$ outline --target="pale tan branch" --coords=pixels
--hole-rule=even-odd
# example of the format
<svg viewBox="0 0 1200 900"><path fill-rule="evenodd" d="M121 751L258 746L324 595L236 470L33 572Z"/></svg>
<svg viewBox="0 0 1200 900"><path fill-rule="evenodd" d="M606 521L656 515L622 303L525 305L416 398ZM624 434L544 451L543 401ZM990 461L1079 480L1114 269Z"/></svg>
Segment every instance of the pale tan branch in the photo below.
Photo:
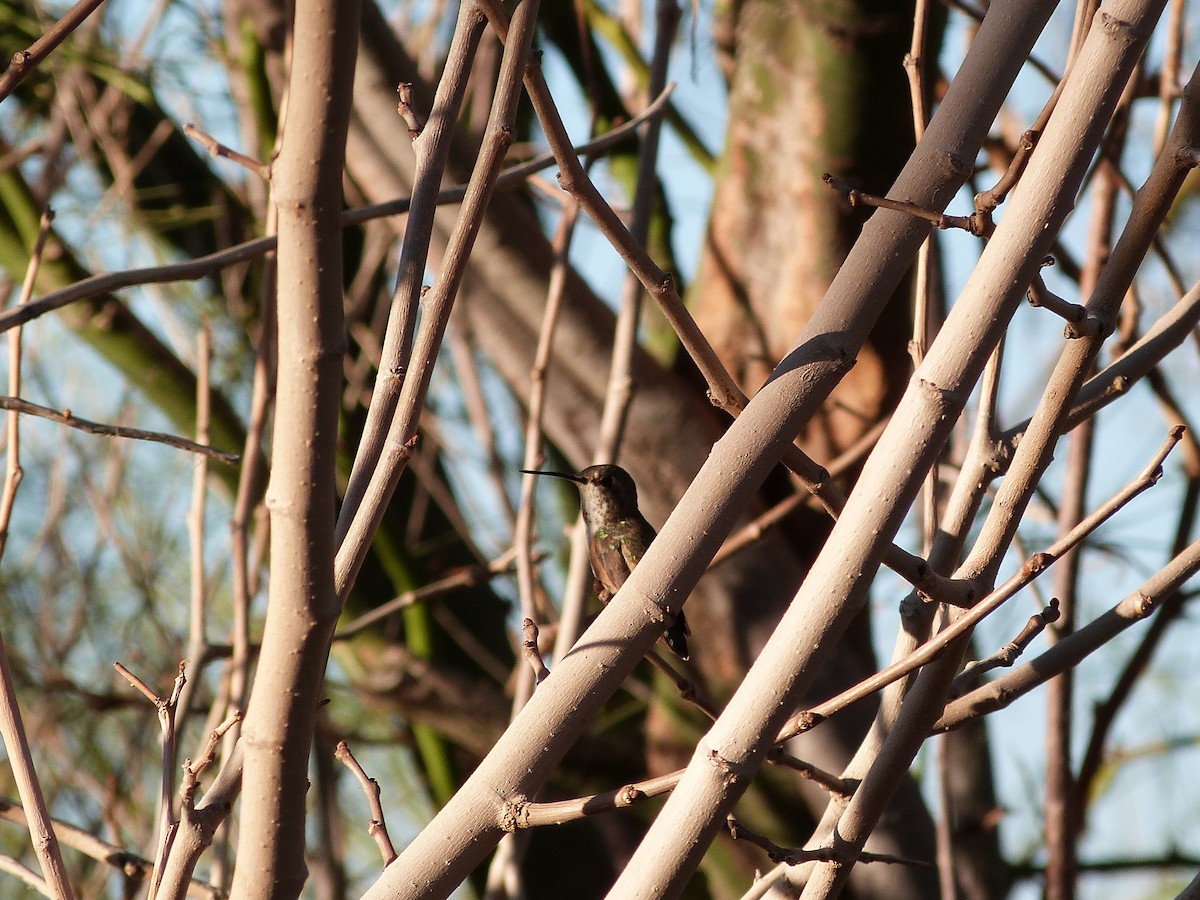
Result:
<svg viewBox="0 0 1200 900"><path fill-rule="evenodd" d="M1046 608L1030 617L1017 636L994 654L968 664L957 678L951 693L962 693L957 688L958 684L968 685L976 682L984 673L1000 667L1011 667L1037 635L1041 633L1050 624L1058 620L1060 616L1060 604L1058 598L1052 598Z"/></svg>
<svg viewBox="0 0 1200 900"><path fill-rule="evenodd" d="M539 684L549 676L550 672L543 660L538 644L539 629L531 618L525 617L522 623L523 638L521 647L522 655L534 673L535 684Z"/></svg>
<svg viewBox="0 0 1200 900"><path fill-rule="evenodd" d="M1110 610L1057 643L1035 659L1005 675L949 703L933 727L935 732L949 731L979 717L1004 708L1055 676L1075 666L1086 657L1109 642L1118 634L1151 615L1168 595L1177 590L1200 569L1200 540L1190 545L1166 566Z"/></svg>
<svg viewBox="0 0 1200 900"><path fill-rule="evenodd" d="M957 638L973 629L975 625L997 609L1139 494L1156 484L1162 474L1161 463L1183 436L1178 425L1145 468L1120 491L1046 549L1029 557L1016 573L954 622L908 656L833 698L793 716L783 728L779 739L790 738L811 728L828 717L935 659Z"/></svg>
<svg viewBox="0 0 1200 900"><path fill-rule="evenodd" d="M350 750L346 741L339 741L335 750L335 756L355 777L367 798L370 807L371 815L367 830L379 847L385 868L398 857L388 833L381 801L381 789L378 781L367 774Z"/></svg>
<svg viewBox="0 0 1200 900"><path fill-rule="evenodd" d="M192 138L202 145L213 158L225 158L239 165L265 180L270 181L270 166L252 157L235 150L221 143L193 123L187 123L184 127L184 134Z"/></svg>

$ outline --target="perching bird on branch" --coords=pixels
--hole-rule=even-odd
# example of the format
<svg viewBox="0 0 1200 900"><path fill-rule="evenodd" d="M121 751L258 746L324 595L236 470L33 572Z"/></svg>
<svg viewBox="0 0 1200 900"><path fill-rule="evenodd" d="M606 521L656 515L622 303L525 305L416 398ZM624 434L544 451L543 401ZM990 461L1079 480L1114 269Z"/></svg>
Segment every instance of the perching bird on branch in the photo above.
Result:
<svg viewBox="0 0 1200 900"><path fill-rule="evenodd" d="M578 474L548 471L521 470L529 474L551 475L573 481L580 491L582 514L587 527L589 556L593 574L602 587L599 593L602 600L609 600L625 582L656 536L656 532L643 516L638 508L636 486L628 472L619 466L608 464L588 467ZM681 609L665 631L664 639L670 649L685 661L689 656L687 637L690 632Z"/></svg>

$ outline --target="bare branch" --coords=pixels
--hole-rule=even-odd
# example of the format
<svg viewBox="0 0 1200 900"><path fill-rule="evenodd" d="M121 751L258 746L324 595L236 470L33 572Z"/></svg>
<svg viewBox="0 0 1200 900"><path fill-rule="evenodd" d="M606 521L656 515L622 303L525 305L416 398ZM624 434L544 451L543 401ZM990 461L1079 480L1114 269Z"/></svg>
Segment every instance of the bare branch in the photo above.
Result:
<svg viewBox="0 0 1200 900"><path fill-rule="evenodd" d="M80 0L38 40L28 48L17 52L12 58L8 67L0 78L0 102L10 95L30 73L100 6L103 0Z"/></svg>
<svg viewBox="0 0 1200 900"><path fill-rule="evenodd" d="M221 143L197 126L188 122L184 127L184 133L202 145L212 157L229 159L263 179L269 181L271 176L270 167L262 162L247 155L232 149Z"/></svg>
<svg viewBox="0 0 1200 900"><path fill-rule="evenodd" d="M948 704L933 728L938 732L957 728L969 720L1005 707L1055 676L1075 666L1088 655L1111 641L1113 637L1152 614L1166 597L1177 590L1200 569L1200 540L1187 547L1159 572L1103 615L1057 643L1036 659Z"/></svg>
<svg viewBox="0 0 1200 900"><path fill-rule="evenodd" d="M0 558L7 545L10 523L17 490L23 477L20 461L20 438L19 415L11 411L6 418L7 432L6 465L3 493L0 497ZM49 237L54 216L53 210L47 207L41 216L38 235L26 271L18 306L23 306L29 302L41 263L47 239ZM21 392L22 344L22 329L18 328L9 332L9 367L8 388L13 397Z"/></svg>
<svg viewBox="0 0 1200 900"><path fill-rule="evenodd" d="M1055 597L1044 610L1031 616L1017 636L993 655L973 662L964 667L955 684L967 685L975 683L979 677L987 672L1000 667L1011 667L1032 641L1051 623L1057 621L1060 616L1059 601ZM951 693L961 693L961 689L954 687Z"/></svg>
<svg viewBox="0 0 1200 900"><path fill-rule="evenodd" d="M781 732L780 739L785 739L808 730L828 717L937 658L958 638L970 632L977 623L997 609L1139 494L1156 484L1162 474L1162 462L1183 435L1177 426L1145 468L1120 491L1043 551L1030 556L1015 574L905 659L891 665L834 698L793 716Z"/></svg>
<svg viewBox="0 0 1200 900"><path fill-rule="evenodd" d="M534 674L535 684L539 684L549 676L550 672L543 661L538 644L538 628L532 619L525 617L522 623L522 627L524 638L522 644L522 653Z"/></svg>
<svg viewBox="0 0 1200 900"><path fill-rule="evenodd" d="M466 566L453 571L441 579L403 593L356 618L339 628L334 637L335 641L344 640L361 632L401 610L416 603L428 601L460 589L480 586L497 577L511 572L513 564L512 554L506 553L486 566Z"/></svg>
<svg viewBox="0 0 1200 900"><path fill-rule="evenodd" d="M461 789L401 855L400 868L392 866L366 894L370 898L449 892L482 860L504 833L496 814L503 800L536 793L573 741L659 636L660 629L647 612L648 601L673 609L690 592L742 510L798 432L844 372L929 231L901 215L882 211L872 218L791 354L727 431L621 591L608 604L571 653L562 658L545 690L538 691ZM956 79L918 149L899 178L897 191L931 206L948 203L970 170L960 162L972 159L1051 7L1041 0L1016 0L992 11L972 45L964 69L975 67L987 78ZM845 572L867 572L867 562L840 564L812 579L822 596L793 602L776 634L791 667L839 633L846 617L831 609L828 591L849 587ZM791 687L773 671L767 677L752 674L742 689L756 701L751 718L733 713L740 741L765 726L773 740L788 713L779 696ZM702 851L702 842L691 837L698 827L711 835L691 798L667 805L653 827L670 835L670 844ZM628 876L646 876L674 857L656 840L643 844L642 851L659 860L646 868L639 863L625 870ZM854 520L840 527L853 530L859 549L868 549L874 529ZM728 771L707 759L710 774L729 786ZM530 91L537 103L538 72L531 72ZM999 273L986 273L989 284L1000 283ZM680 808L690 821L680 823Z"/></svg>
<svg viewBox="0 0 1200 900"><path fill-rule="evenodd" d="M412 105L412 83L402 83L397 87L398 99L397 111L404 120L408 127L410 137L415 140L422 134L425 124L424 119L417 115Z"/></svg>
<svg viewBox="0 0 1200 900"><path fill-rule="evenodd" d="M912 202L880 197L857 190L843 180L826 172L822 177L825 183L833 189L845 194L851 206L863 205L883 209L899 211L923 220L942 230L953 229L961 229L977 236L984 234L983 224L974 216L961 216L949 215L924 208Z"/></svg>
<svg viewBox="0 0 1200 900"><path fill-rule="evenodd" d="M246 797L239 822L238 857L230 892L244 897L260 892L265 884L280 896L298 896L306 880L305 843L307 768L331 640L343 604L334 586L335 508L342 357L345 351L342 221L344 165L360 25L360 5L352 0L297 3L293 22L291 64L279 155L272 167L272 194L278 219L277 314L277 383L271 475L265 499L271 516L269 614L242 732L246 762L242 778Z"/></svg>
<svg viewBox="0 0 1200 900"><path fill-rule="evenodd" d="M807 862L838 862L837 850L832 847L826 847L810 849L786 848L779 846L766 837L750 829L731 814L727 818L727 826L733 840L745 840L765 850L772 862L783 862L789 865L797 865ZM862 862L877 862L927 868L933 868L933 862L907 859L891 855L863 852L858 859Z"/></svg>
<svg viewBox="0 0 1200 900"><path fill-rule="evenodd" d="M124 288L148 284L198 280L226 268L263 256L277 248L277 237L269 235L194 259L170 264L95 275L30 302L24 306L0 314L0 333L72 303L106 294ZM644 122L662 114L672 88L668 88L638 116L600 136L575 148L574 152L583 157L598 157L629 138ZM411 210L412 198L405 197L348 211L342 217L343 228L378 219L406 214ZM554 164L554 154L548 153L505 169L497 178L496 188L508 188L523 183L529 176ZM466 185L438 191L433 199L437 206L461 203L466 193Z"/></svg>
<svg viewBox="0 0 1200 900"><path fill-rule="evenodd" d="M125 426L102 424L75 416L69 409L55 410L17 397L0 396L0 408L51 420L87 433L160 443L193 453L200 454L227 464L236 465L240 460L240 455L173 435Z"/></svg>
<svg viewBox="0 0 1200 900"><path fill-rule="evenodd" d="M521 76L528 64L538 2L526 0L516 9L522 26L506 45L487 134L464 199L463 208L448 243L437 280L423 299L421 325L414 335L416 302L423 274L429 234L413 239L426 245L423 249L406 241L400 266L406 286L396 292L402 297L401 306L389 324L381 368L363 437L338 518L336 584L340 597L348 593L365 558L366 551L406 463L405 449L416 435L417 424L447 323L466 269L467 261L482 223L482 212L491 197L505 154L512 140Z"/></svg>
<svg viewBox="0 0 1200 900"><path fill-rule="evenodd" d="M381 790L379 784L375 779L368 776L350 750L346 741L338 741L334 756L355 776L368 800L371 812L371 818L368 825L368 831L379 847L385 868L398 857L388 833L381 801Z"/></svg>
<svg viewBox="0 0 1200 900"><path fill-rule="evenodd" d="M1027 294L1030 305L1047 309L1069 322L1080 322L1086 317L1086 310L1082 306L1069 302L1049 291L1039 274L1030 284Z"/></svg>
<svg viewBox="0 0 1200 900"><path fill-rule="evenodd" d="M72 900L75 896L61 856L58 840L33 763L33 758L17 700L12 671L4 641L0 637L0 732L27 819L31 839L45 878L50 889L49 895L57 900Z"/></svg>

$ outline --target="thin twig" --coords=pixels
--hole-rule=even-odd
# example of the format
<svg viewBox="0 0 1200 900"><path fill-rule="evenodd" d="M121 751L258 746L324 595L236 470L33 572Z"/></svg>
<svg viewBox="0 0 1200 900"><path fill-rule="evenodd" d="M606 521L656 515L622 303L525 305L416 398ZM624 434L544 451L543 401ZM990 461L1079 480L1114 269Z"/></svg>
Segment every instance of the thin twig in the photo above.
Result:
<svg viewBox="0 0 1200 900"><path fill-rule="evenodd" d="M569 268L569 253L578 220L579 204L572 197L564 207L552 244L554 259L548 283L546 303L530 374L530 389L522 468L531 471L541 466L543 453L543 424L553 341L559 320ZM526 474L522 479L514 535L520 603L525 616L534 612L533 527L535 476ZM580 554L580 564L571 566L562 598L554 658L559 660L573 644L582 620L587 590L587 573ZM576 534L580 537L581 522L576 522ZM572 560L576 556L573 545Z"/></svg>
<svg viewBox="0 0 1200 900"><path fill-rule="evenodd" d="M160 443L193 453L201 454L231 465L236 465L240 460L240 455L169 434L130 427L98 423L73 415L69 409L57 410L36 404L18 397L0 396L0 408L51 420L87 433Z"/></svg>
<svg viewBox="0 0 1200 900"><path fill-rule="evenodd" d="M1158 572L1110 610L1058 642L1041 655L1013 671L951 702L933 727L934 732L947 731L1004 707L1077 664L1126 629L1148 617L1200 569L1200 540L1187 547ZM1091 778L1078 781L1079 789L1087 789Z"/></svg>
<svg viewBox="0 0 1200 900"><path fill-rule="evenodd" d="M187 681L181 695L177 717L177 730L182 732L186 723L192 696L199 682L200 670L207 655L205 568L205 521L208 468L207 457L199 453L194 460L191 505L187 517L189 541L189 629L186 655L196 666L192 679ZM207 445L209 438L210 410L211 330L206 322L201 325L197 335L197 367L196 442Z"/></svg>
<svg viewBox="0 0 1200 900"><path fill-rule="evenodd" d="M1043 810L1046 856L1046 896L1061 899L1073 895L1077 877L1078 828L1074 807L1076 799L1072 755L1076 692L1074 671L1066 671L1048 683L1046 694L1046 728L1045 799ZM1092 207L1087 237L1085 259L1078 282L1080 297L1091 297L1111 256L1117 194L1117 171L1127 136L1136 73L1126 86L1099 153L1092 192ZM1086 512L1085 499L1091 473L1096 419L1087 419L1069 434L1067 466L1058 509L1058 532L1069 531ZM1051 588L1056 594L1054 614L1060 623L1047 634L1052 645L1075 631L1078 612L1079 574L1082 562L1081 547L1069 552L1055 572ZM961 673L951 686L950 698L956 696L978 682L967 682ZM1067 337L1074 336L1074 327L1086 317L1086 309L1079 308L1080 318L1068 322ZM1042 281L1038 275L1034 287ZM960 683L964 690L954 690Z"/></svg>
<svg viewBox="0 0 1200 900"><path fill-rule="evenodd" d="M398 100L397 111L408 127L409 135L414 141L420 136L424 129L425 123L423 118L418 116L412 104L412 83L400 83L397 88Z"/></svg>
<svg viewBox="0 0 1200 900"><path fill-rule="evenodd" d="M183 764L184 777L181 783L181 810L185 815L189 812L194 812L194 802L199 783L199 776L215 761L217 750L222 740L243 718L241 711L235 710L225 721L210 731L203 749L195 761L189 759Z"/></svg>
<svg viewBox="0 0 1200 900"><path fill-rule="evenodd" d="M61 855L58 841L33 764L32 755L18 706L11 669L4 641L0 637L0 731L26 815L33 844L45 877L52 888L51 895L59 900L71 900L74 895Z"/></svg>
<svg viewBox="0 0 1200 900"><path fill-rule="evenodd" d="M1012 157L1006 170L992 188L976 195L975 199L977 214L984 210L990 221L990 213L1001 204L1017 181L1035 147L1040 131L1036 126L1022 133L1018 141L1016 150Z"/></svg>
<svg viewBox="0 0 1200 900"><path fill-rule="evenodd" d="M694 705L711 720L715 721L720 711L716 703L700 691L695 682L675 669L656 649L652 648L646 656L647 661L669 679L677 691L681 699Z"/></svg>
<svg viewBox="0 0 1200 900"><path fill-rule="evenodd" d="M35 851L49 888L49 896L70 900L74 895L61 855L59 845L36 772L17 698L15 685L4 642L0 635L0 731L22 802L29 817L29 828ZM16 491L21 479L18 423L10 416L8 423L8 461L3 500L3 519L0 524L3 540L0 544L0 553L6 543L9 521ZM28 265L21 296L22 304L28 300L40 263L53 216L48 207L41 216L39 235ZM19 332L10 342L11 352L9 385L20 385L21 341Z"/></svg>
<svg viewBox="0 0 1200 900"><path fill-rule="evenodd" d="M41 37L26 49L17 51L12 58L8 67L0 78L0 102L9 96L32 71L99 7L103 0L80 0Z"/></svg>
<svg viewBox="0 0 1200 900"><path fill-rule="evenodd" d="M371 812L371 818L368 825L368 831L379 847L385 868L398 857L388 833L381 801L381 789L376 779L369 777L350 750L345 740L338 742L334 755L355 776L368 800Z"/></svg>
<svg viewBox="0 0 1200 900"><path fill-rule="evenodd" d="M543 660L538 644L538 627L530 617L524 617L522 624L523 637L522 646L522 655L534 673L535 684L540 684L549 676L550 672Z"/></svg>
<svg viewBox="0 0 1200 900"><path fill-rule="evenodd" d="M144 681L119 662L114 662L114 668L137 690L154 704L160 725L162 770L157 821L156 855L147 897L155 897L162 874L178 825L172 810L174 789L175 755L175 712L186 681L186 661L180 663L170 696L166 698L161 697Z"/></svg>
<svg viewBox="0 0 1200 900"><path fill-rule="evenodd" d="M461 321L448 332L447 338L456 378L476 440L477 452L481 452L486 462L487 477L507 527L514 526L516 513L508 494L506 482L510 467L500 456L494 425L495 417L490 413L488 400L476 361L476 344L469 322Z"/></svg>
<svg viewBox="0 0 1200 900"><path fill-rule="evenodd" d="M730 535L713 558L709 567L713 568L762 537L768 530L781 522L802 505L819 505L819 499L801 482L796 491ZM850 446L825 467L828 479L835 479L869 454L890 420L889 415L876 423Z"/></svg>
<svg viewBox="0 0 1200 900"><path fill-rule="evenodd" d="M847 799L852 795L855 785L852 780L842 778L803 760L797 758L785 752L782 745L778 745L769 752L769 761L796 772L803 778L812 782L836 797Z"/></svg>
<svg viewBox="0 0 1200 900"><path fill-rule="evenodd" d="M823 181L834 190L846 195L847 200L851 206L866 206L903 212L930 223L941 230L960 229L977 236L984 234L982 226L975 216L964 216L950 215L927 209L911 202L882 197L858 190L844 180L826 172L822 177Z"/></svg>
<svg viewBox="0 0 1200 900"><path fill-rule="evenodd" d="M642 311L643 289L636 273L626 272L613 339L610 368L593 460L598 465L617 460L635 387L633 379L633 360ZM647 121L639 133L640 141L633 201L628 231L630 239L641 247L647 244L653 213L654 200L659 188L657 168L662 119L654 118ZM678 4L672 0L658 0L656 7L656 30L648 89L651 96L665 89L670 52L681 14Z"/></svg>
<svg viewBox="0 0 1200 900"><path fill-rule="evenodd" d="M838 862L837 849L833 847L823 847L810 849L786 848L779 846L766 837L750 829L730 814L727 818L727 824L731 837L735 840L744 840L765 850L772 862L782 862L793 866L808 862ZM871 862L903 865L918 868L934 868L933 864L927 861L918 860L887 854L860 852L856 857L859 862Z"/></svg>
<svg viewBox="0 0 1200 900"><path fill-rule="evenodd" d="M31 302L25 307L0 314L0 333L69 304L129 287L151 284L198 280L224 268L252 260L276 249L277 237L268 235L184 262L94 275ZM648 119L661 114L673 85L637 117L572 150L585 159L599 157L628 138ZM405 197L346 211L342 218L343 227L349 227L377 219L406 214L410 211L411 197ZM555 164L555 156L548 152L529 161L505 169L497 179L496 189L512 187L522 183L531 175ZM467 186L458 186L439 191L434 198L437 205L448 205L462 202Z"/></svg>
<svg viewBox="0 0 1200 900"><path fill-rule="evenodd" d="M459 589L479 586L501 575L511 572L513 564L513 555L511 550L487 565L462 566L439 580L401 594L347 623L336 632L334 641L344 640L364 630L401 610L417 603L434 599Z"/></svg>
<svg viewBox="0 0 1200 900"><path fill-rule="evenodd" d="M1031 282L1027 291L1027 297L1031 306L1044 308L1050 311L1071 323L1081 322L1086 316L1086 311L1083 306L1068 301L1049 291L1039 274Z"/></svg>
<svg viewBox="0 0 1200 900"><path fill-rule="evenodd" d="M937 311L937 323L931 323L931 260L937 245L931 234L923 242L918 252L913 271L912 295L913 299L912 332L909 349L914 371L919 368L925 356L931 333L940 327L945 311L939 307ZM915 139L918 144L923 138L929 118L926 106L925 49L930 7L928 0L917 0L914 10L914 21L910 49L902 62L908 75ZM938 500L938 468L935 464L931 469L922 491L922 554L928 556L935 535Z"/></svg>
<svg viewBox="0 0 1200 900"><path fill-rule="evenodd" d="M20 464L20 430L18 413L10 411L6 418L7 431L6 466L3 494L0 498L0 558L6 548L12 512L18 487L23 477L23 471ZM40 219L38 236L30 257L17 306L23 306L30 301L54 218L54 211L47 206ZM15 328L9 334L9 367L8 388L11 395L18 396L21 390L22 344L22 328Z"/></svg>
<svg viewBox="0 0 1200 900"><path fill-rule="evenodd" d="M957 677L951 689L951 695L956 696L962 693L963 687L977 682L980 676L991 670L1002 667L1011 667L1029 645L1049 624L1058 620L1060 615L1060 606L1058 598L1052 598L1048 605L1041 611L1031 616L1017 636L994 654L968 664Z"/></svg>
<svg viewBox="0 0 1200 900"><path fill-rule="evenodd" d="M270 166L261 161L233 149L219 142L213 137L193 123L188 123L183 127L184 134L195 140L203 146L213 158L224 158L240 165L261 178L269 182L271 175Z"/></svg>
<svg viewBox="0 0 1200 900"><path fill-rule="evenodd" d="M13 857L6 854L0 854L0 872L11 875L31 889L46 897L54 897L53 892L48 883L42 877Z"/></svg>
<svg viewBox="0 0 1200 900"><path fill-rule="evenodd" d="M560 825L586 817L625 808L672 791L685 771L680 769L669 773L604 792L554 802L528 802L509 806L514 828L524 829L552 825ZM768 755L767 762L790 769L835 795L845 797L852 793L852 784L784 752L780 746Z"/></svg>
<svg viewBox="0 0 1200 900"><path fill-rule="evenodd" d="M909 78L915 138L918 143L923 136L929 117L925 104L926 84L925 74L926 70L926 37L930 8L929 0L917 0L914 10L914 22L910 50L902 62Z"/></svg>
<svg viewBox="0 0 1200 900"><path fill-rule="evenodd" d="M1162 66L1159 79L1159 104L1155 123L1153 149L1156 155L1160 153L1165 145L1170 127L1174 101L1178 95L1183 41L1183 29L1186 0L1172 0L1168 16Z"/></svg>
<svg viewBox="0 0 1200 900"><path fill-rule="evenodd" d="M250 523L260 496L266 467L263 451L263 436L275 389L276 329L276 258L271 254L265 264L260 295L261 327L256 355L245 441L236 497L230 523L231 543L232 612L230 630L231 657L229 675L229 704L236 709L245 709L250 663L250 606L252 597L257 593L257 567L253 566L250 542ZM222 851L227 849L227 833L223 828L214 856L214 864L219 871L224 868ZM223 746L223 757L228 760L241 729L235 724ZM277 228L277 207L270 203L266 226L269 235ZM266 542L269 530L269 516L260 518L259 540Z"/></svg>
<svg viewBox="0 0 1200 900"><path fill-rule="evenodd" d="M563 801L526 803L512 809L515 828L526 828L562 824L593 815L630 806L643 800L669 792L674 788L683 774L683 769L671 773L604 792Z"/></svg>
<svg viewBox="0 0 1200 900"><path fill-rule="evenodd" d="M1162 474L1162 462L1182 437L1181 426L1176 426L1152 460L1122 489L1044 551L1029 557L1016 573L938 634L909 655L827 701L795 715L785 724L779 740L787 739L810 729L825 719L904 676L938 657L947 646L993 612L1139 494L1156 484Z"/></svg>

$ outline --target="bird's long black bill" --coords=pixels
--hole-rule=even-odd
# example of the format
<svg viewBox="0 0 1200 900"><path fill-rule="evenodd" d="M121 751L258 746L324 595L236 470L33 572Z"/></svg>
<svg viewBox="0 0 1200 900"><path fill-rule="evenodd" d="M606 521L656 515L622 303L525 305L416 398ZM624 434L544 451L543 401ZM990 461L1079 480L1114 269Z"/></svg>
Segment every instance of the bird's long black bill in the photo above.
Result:
<svg viewBox="0 0 1200 900"><path fill-rule="evenodd" d="M525 470L523 469L518 471L526 474L541 475L546 475L563 478L581 484L585 484L588 482L583 477L577 474L543 470Z"/></svg>

